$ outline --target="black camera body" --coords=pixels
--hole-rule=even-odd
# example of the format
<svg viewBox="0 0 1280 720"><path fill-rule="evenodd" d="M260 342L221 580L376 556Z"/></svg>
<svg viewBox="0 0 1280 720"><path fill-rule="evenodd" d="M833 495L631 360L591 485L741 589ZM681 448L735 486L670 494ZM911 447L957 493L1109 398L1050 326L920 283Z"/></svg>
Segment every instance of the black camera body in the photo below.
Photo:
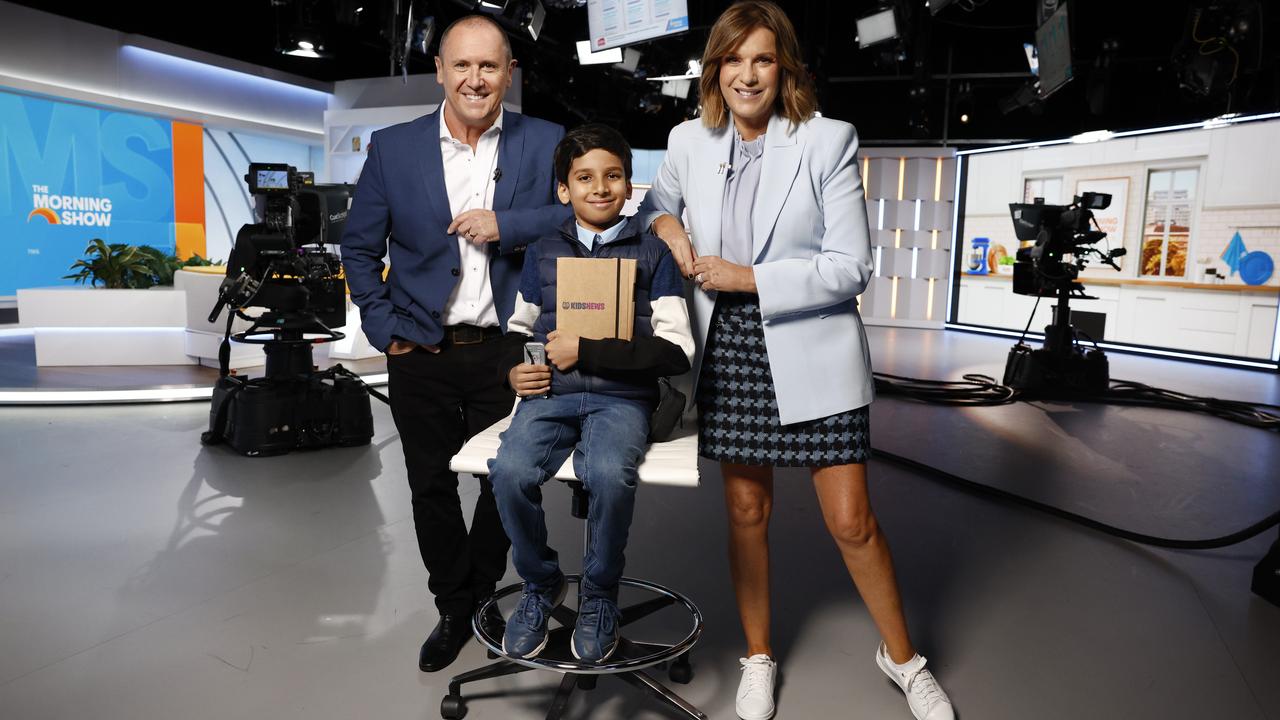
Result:
<svg viewBox="0 0 1280 720"><path fill-rule="evenodd" d="M284 326L297 327L312 321L327 330L345 325L345 285L342 279L340 258L327 250L327 245L338 242L345 224L351 189L350 185L315 185L311 173L300 173L286 164L251 164L246 179L250 192L255 198L261 222L244 225L239 231L227 262L227 277L221 288L219 302L210 316L211 323L226 303L234 308L252 305L268 309L268 327Z"/></svg>
<svg viewBox="0 0 1280 720"><path fill-rule="evenodd" d="M368 388L359 377L339 365L317 372L312 363L312 346L345 337L333 329L345 325L345 288L339 257L325 247L340 238L352 192L349 185L315 185L311 173L300 173L288 165L254 163L245 179L256 201L257 222L243 226L237 234L216 305L209 318L212 323L226 304L230 306L226 335L220 350L220 375L212 397L209 431L201 436L205 445L226 442L235 450L249 456L281 454L295 449L368 444L373 432ZM250 379L229 374L229 359L232 319L237 316L252 321L251 328L233 336L237 341L264 345L266 376ZM255 318L242 311L249 306L266 309Z"/></svg>
<svg viewBox="0 0 1280 720"><path fill-rule="evenodd" d="M1047 205L1038 197L1035 203L1010 203L1010 209L1017 240L1034 241L1036 245L1017 249L1015 256L1013 287L1015 294L1035 296L1056 296L1060 290L1067 289L1084 298L1083 287L1077 283L1079 272L1087 263L1088 255L1095 255L1118 270L1113 258L1125 255L1124 248L1104 252L1093 246L1107 235L1102 231L1089 228L1094 219L1092 210L1106 209L1112 200L1109 194L1086 192L1068 206Z"/></svg>

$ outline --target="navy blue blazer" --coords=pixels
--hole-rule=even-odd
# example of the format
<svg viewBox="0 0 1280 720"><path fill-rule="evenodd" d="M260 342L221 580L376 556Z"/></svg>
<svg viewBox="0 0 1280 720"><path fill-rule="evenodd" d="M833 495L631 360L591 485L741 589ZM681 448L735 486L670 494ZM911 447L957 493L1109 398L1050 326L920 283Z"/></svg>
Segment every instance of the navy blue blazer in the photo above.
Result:
<svg viewBox="0 0 1280 720"><path fill-rule="evenodd" d="M445 304L458 281L460 258L456 235L445 234L452 218L444 177L439 135L440 109L434 113L374 132L341 240L342 259L352 298L360 310L362 327L372 346L385 351L394 337L429 345L439 344L443 335L441 320ZM502 172L495 185L493 205L499 228L500 241L486 246L490 255L489 275L497 313L504 331L514 306L526 245L555 230L573 211L556 199L552 152L564 133L563 127L505 109L496 165ZM390 275L383 281L384 259L390 254Z"/></svg>

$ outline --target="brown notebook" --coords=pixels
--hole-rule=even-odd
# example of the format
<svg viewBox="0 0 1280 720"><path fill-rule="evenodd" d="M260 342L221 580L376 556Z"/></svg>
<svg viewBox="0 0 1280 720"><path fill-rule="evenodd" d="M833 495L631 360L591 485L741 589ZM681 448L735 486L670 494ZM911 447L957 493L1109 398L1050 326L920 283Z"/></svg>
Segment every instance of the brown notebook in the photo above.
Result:
<svg viewBox="0 0 1280 720"><path fill-rule="evenodd" d="M626 340L632 340L634 316L634 292L637 262L633 259L607 258L576 258L562 257L557 259L557 330L592 339L616 338Z"/></svg>

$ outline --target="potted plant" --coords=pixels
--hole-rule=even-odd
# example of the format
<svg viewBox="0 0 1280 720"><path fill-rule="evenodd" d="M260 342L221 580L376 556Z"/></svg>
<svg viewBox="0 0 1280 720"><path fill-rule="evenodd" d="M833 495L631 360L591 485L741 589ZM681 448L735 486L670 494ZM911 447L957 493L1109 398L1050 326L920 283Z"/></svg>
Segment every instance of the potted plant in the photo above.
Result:
<svg viewBox="0 0 1280 720"><path fill-rule="evenodd" d="M147 260L138 248L121 243L108 244L102 240L94 238L83 251L86 257L76 261L69 269L79 271L62 277L75 280L77 284L89 284L96 287L100 283L107 289L122 289L134 287L134 276L149 273Z"/></svg>
<svg viewBox="0 0 1280 720"><path fill-rule="evenodd" d="M184 261L173 255L148 245L135 246L118 243L107 244L102 239L92 239L85 250L86 257L75 262L70 269L78 271L63 277L74 280L79 284L87 283L96 287L100 282L105 289L145 289L158 286L174 286L174 273L180 268L218 264L196 254Z"/></svg>

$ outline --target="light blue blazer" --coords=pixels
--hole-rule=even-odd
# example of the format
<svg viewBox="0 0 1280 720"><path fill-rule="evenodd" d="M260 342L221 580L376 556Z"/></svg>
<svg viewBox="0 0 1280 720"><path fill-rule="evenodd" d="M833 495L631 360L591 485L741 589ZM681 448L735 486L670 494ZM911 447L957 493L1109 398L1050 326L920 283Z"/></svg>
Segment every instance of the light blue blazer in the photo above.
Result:
<svg viewBox="0 0 1280 720"><path fill-rule="evenodd" d="M855 129L849 123L816 117L794 128L786 119L774 115L768 126L761 178L752 217L754 269L764 327L764 335L782 424L789 424L819 418L867 405L873 400L874 391L867 340L855 300L872 278L873 264L862 184L856 157L858 143ZM687 208L690 235L697 255L720 255L722 208L726 175L721 167L731 159L732 120L721 130L707 129L699 118L680 124L670 132L667 155L638 212L647 224L665 212L680 218ZM696 379L708 333L716 295L691 285L689 303L697 353L693 371Z"/></svg>

